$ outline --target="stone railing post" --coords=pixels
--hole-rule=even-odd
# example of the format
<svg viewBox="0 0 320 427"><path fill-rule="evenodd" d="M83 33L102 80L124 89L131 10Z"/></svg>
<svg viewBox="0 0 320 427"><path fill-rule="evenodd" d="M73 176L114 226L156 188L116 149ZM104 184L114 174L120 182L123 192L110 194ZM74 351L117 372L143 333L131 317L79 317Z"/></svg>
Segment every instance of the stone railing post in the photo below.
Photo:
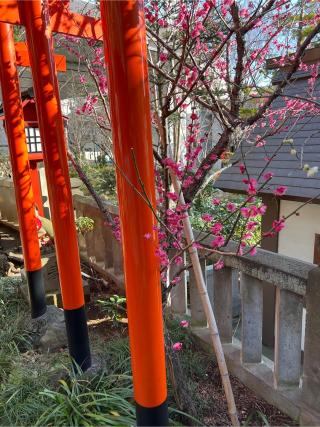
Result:
<svg viewBox="0 0 320 427"><path fill-rule="evenodd" d="M91 215L87 215L94 220L94 229L88 233L92 242L93 251L96 264L97 263L102 264L103 268L105 267L105 253L104 255L105 247L105 243L103 237L103 233L102 231L105 226L102 219L100 211L97 209L91 210Z"/></svg>
<svg viewBox="0 0 320 427"><path fill-rule="evenodd" d="M122 249L121 245L119 241L117 241L115 237L113 237L112 242L113 262L114 274L117 275L122 275L123 273L123 258Z"/></svg>
<svg viewBox="0 0 320 427"><path fill-rule="evenodd" d="M173 314L177 314L184 315L187 313L187 292L186 273L185 269L180 275L180 280L172 289L170 293L170 309ZM183 265L176 265L174 262L170 267L169 278L171 283L174 278L180 269L185 265L186 259L185 254L183 254ZM175 252L170 253L170 258L173 257Z"/></svg>
<svg viewBox="0 0 320 427"><path fill-rule="evenodd" d="M114 238L115 240L115 237L111 228L111 226L105 225L104 226L102 230L104 243L104 250L105 268L108 269L113 267L113 256L112 245L111 243Z"/></svg>
<svg viewBox="0 0 320 427"><path fill-rule="evenodd" d="M78 243L80 255L87 255L87 253L86 240L84 235L80 233L77 233L78 237ZM83 213L83 205L76 200L74 200L75 217L78 218L84 216Z"/></svg>
<svg viewBox="0 0 320 427"><path fill-rule="evenodd" d="M276 388L283 387L290 387L299 386L301 371L301 347L302 325L302 315L303 305L301 296L288 291L277 288L276 293L275 318L275 348L274 371L274 382Z"/></svg>
<svg viewBox="0 0 320 427"><path fill-rule="evenodd" d="M262 324L263 294L262 281L252 277L242 272L241 273L241 286L242 308L242 320L241 357L242 363L260 363L262 355Z"/></svg>
<svg viewBox="0 0 320 427"><path fill-rule="evenodd" d="M201 299L198 290L195 279L194 273L192 268L190 268L189 273L189 285L190 299L191 321L192 326L206 326L207 322L205 314L203 310ZM205 282L206 280L206 262L203 258L202 260L200 260L202 270L204 277Z"/></svg>
<svg viewBox="0 0 320 427"><path fill-rule="evenodd" d="M307 404L318 411L320 407L320 266L310 271L308 279L306 294L306 325L304 351L303 375L302 390L302 397Z"/></svg>
<svg viewBox="0 0 320 427"><path fill-rule="evenodd" d="M222 343L228 343L232 342L232 333L233 335L232 326L232 269L227 267L217 271L213 269L213 308L216 319L219 332ZM208 288L210 285L208 282Z"/></svg>

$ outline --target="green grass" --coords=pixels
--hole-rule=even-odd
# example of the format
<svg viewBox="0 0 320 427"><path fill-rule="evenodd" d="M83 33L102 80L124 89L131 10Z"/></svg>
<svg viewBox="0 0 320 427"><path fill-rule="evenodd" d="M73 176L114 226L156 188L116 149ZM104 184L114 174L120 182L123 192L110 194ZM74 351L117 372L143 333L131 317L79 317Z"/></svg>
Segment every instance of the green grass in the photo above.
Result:
<svg viewBox="0 0 320 427"><path fill-rule="evenodd" d="M0 278L0 340L1 344L0 361L0 366L6 367L6 360L8 355L15 355L22 351L30 349L32 344L30 335L26 328L26 318L28 310L26 303L18 291L21 282L17 279L5 278Z"/></svg>

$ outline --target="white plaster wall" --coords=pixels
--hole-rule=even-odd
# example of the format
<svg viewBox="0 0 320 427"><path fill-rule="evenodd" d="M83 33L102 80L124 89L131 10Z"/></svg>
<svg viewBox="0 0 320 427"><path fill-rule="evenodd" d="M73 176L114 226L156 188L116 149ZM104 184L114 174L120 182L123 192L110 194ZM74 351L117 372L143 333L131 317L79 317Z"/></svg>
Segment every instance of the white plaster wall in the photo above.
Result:
<svg viewBox="0 0 320 427"><path fill-rule="evenodd" d="M315 234L320 234L320 205L310 204L303 207L298 213L298 215L294 215L286 221L286 226L279 234L279 243L278 252L285 255L309 262L313 262ZM281 201L280 206L280 217L288 215L302 204L298 202L288 201Z"/></svg>
<svg viewBox="0 0 320 427"><path fill-rule="evenodd" d="M309 262L313 263L315 234L320 232L320 205L308 204L298 211L298 215L294 215L286 221L286 226L279 234L278 252L285 255ZM297 207L301 206L301 202L281 201L280 204L280 217L285 216L293 212ZM304 349L305 330L306 310L303 308L302 325L301 349Z"/></svg>

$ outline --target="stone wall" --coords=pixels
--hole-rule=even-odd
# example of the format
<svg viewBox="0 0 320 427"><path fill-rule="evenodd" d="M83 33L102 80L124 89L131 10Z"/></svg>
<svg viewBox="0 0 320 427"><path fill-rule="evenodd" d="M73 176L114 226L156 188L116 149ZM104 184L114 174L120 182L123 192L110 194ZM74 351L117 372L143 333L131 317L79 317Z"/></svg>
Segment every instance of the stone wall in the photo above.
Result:
<svg viewBox="0 0 320 427"><path fill-rule="evenodd" d="M14 188L12 179L6 178L0 178L0 219L5 223L7 222L14 227L18 227L17 208L16 208Z"/></svg>
<svg viewBox="0 0 320 427"><path fill-rule="evenodd" d="M94 229L83 236L79 235L79 247L80 255L83 260L91 265L99 272L107 278L111 279L119 286L120 290L124 290L123 264L122 251L120 243L116 239L110 226L106 224L103 215L92 198L79 195L73 195L74 206L76 217L88 217L94 220ZM105 202L106 207L113 216L118 216L118 207L110 203Z"/></svg>

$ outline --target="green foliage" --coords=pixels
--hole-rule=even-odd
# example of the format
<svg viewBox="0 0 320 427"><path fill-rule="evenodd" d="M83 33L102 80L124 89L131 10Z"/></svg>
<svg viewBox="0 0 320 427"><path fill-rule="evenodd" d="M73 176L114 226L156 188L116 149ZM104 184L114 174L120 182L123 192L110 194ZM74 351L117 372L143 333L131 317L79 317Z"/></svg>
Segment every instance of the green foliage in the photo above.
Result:
<svg viewBox="0 0 320 427"><path fill-rule="evenodd" d="M77 232L81 233L83 235L91 231L93 231L94 227L94 220L88 217L78 217L75 221Z"/></svg>
<svg viewBox="0 0 320 427"><path fill-rule="evenodd" d="M201 215L207 213L213 216L215 222L221 222L223 225L223 236L228 237L232 232L232 240L239 241L244 227L246 223L246 219L240 216L239 220L236 225L234 231L233 228L237 215L233 215L229 220L230 213L226 209L226 204L231 201L233 203L239 206L244 202L245 196L237 194L229 194L225 193L221 195L212 185L208 185L194 201L191 211L191 223L193 228L197 230L209 231L210 226L206 222L202 220ZM257 227L249 244L256 244L260 239L261 232L260 227ZM221 204L217 206L212 205L212 199L218 195L222 199ZM256 216L255 221L261 223L261 218Z"/></svg>
<svg viewBox="0 0 320 427"><path fill-rule="evenodd" d="M210 402L203 399L200 394L199 383L201 380L206 379L208 369L212 363L212 357L200 351L189 328L184 328L180 326L179 321L170 317L166 317L165 322L166 329L172 343L181 342L183 346L181 351L176 356L179 360L182 378L175 380L177 384L181 384L183 382L185 390L192 401L197 411L196 416L200 421L204 414L209 408ZM169 378L169 401L173 407L174 406L172 385ZM174 419L186 421L186 414L181 415L180 418L179 415ZM195 423L196 420L193 420L192 425L203 425L199 421Z"/></svg>
<svg viewBox="0 0 320 427"><path fill-rule="evenodd" d="M1 384L0 393L0 425L34 425L38 417L46 408L46 406L42 399L39 399L39 393L48 381L48 366L45 370L36 365L27 366L23 358L16 357L11 367L11 371L6 380Z"/></svg>
<svg viewBox="0 0 320 427"><path fill-rule="evenodd" d="M96 301L101 305L102 310L112 321L117 322L121 320L123 318L127 316L126 307L126 298L117 295L113 295L106 300L100 300Z"/></svg>
<svg viewBox="0 0 320 427"><path fill-rule="evenodd" d="M10 177L12 172L11 169L11 165L9 157L6 153L1 152L1 149L0 151L0 177Z"/></svg>
<svg viewBox="0 0 320 427"><path fill-rule="evenodd" d="M269 427L270 425L268 421L267 416L262 412L258 410L254 410L249 414L243 424L245 426L253 425L251 426L261 425L261 421L262 423L262 425L265 426Z"/></svg>
<svg viewBox="0 0 320 427"><path fill-rule="evenodd" d="M181 342L183 345L183 350L179 353L180 357L180 361L185 375L185 378L197 380L204 376L206 372L208 364L208 356L205 354L198 351L198 348L190 331L190 328L184 328L180 326L179 321L171 318L166 318L166 326L169 333L170 338L172 342Z"/></svg>
<svg viewBox="0 0 320 427"><path fill-rule="evenodd" d="M102 195L107 199L112 200L116 200L116 182L115 169L113 165L100 163L96 164L88 163L83 166L83 169L96 192L100 195ZM82 185L82 189L84 193L89 195L88 190Z"/></svg>
<svg viewBox="0 0 320 427"><path fill-rule="evenodd" d="M109 372L116 374L124 374L131 375L131 363L129 343L128 338L120 338L108 342L108 343L103 346L103 357L106 361L106 366Z"/></svg>
<svg viewBox="0 0 320 427"><path fill-rule="evenodd" d="M240 107L240 111L239 111L241 119L242 118L247 118L252 116L257 113L258 109L259 108L251 107L252 108L246 107Z"/></svg>

